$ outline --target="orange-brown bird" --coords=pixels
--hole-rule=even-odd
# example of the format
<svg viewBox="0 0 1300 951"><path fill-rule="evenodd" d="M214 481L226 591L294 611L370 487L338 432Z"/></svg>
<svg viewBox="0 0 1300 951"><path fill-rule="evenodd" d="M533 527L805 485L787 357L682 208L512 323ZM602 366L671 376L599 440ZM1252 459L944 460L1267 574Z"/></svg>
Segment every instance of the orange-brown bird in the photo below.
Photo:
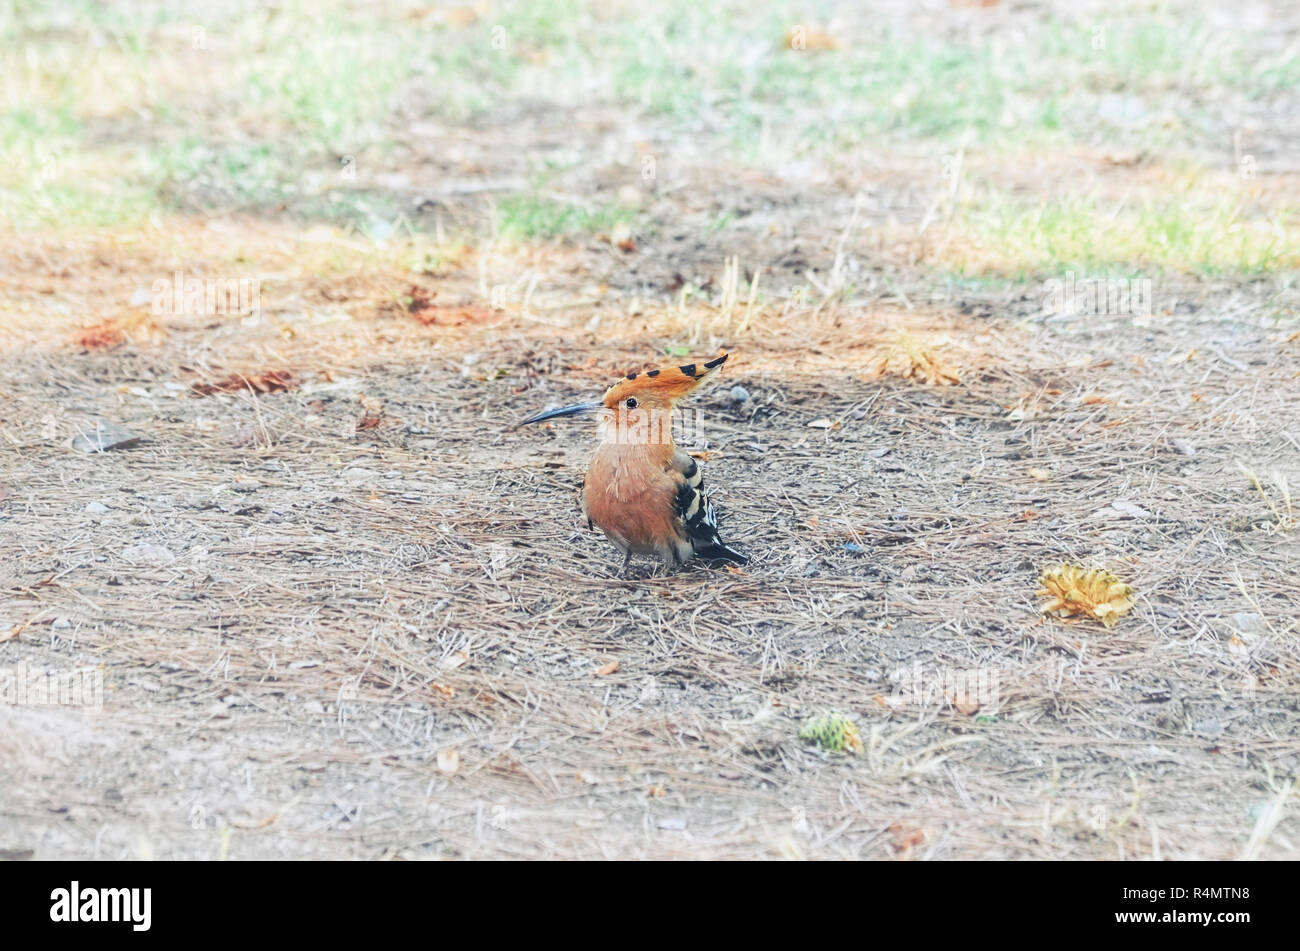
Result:
<svg viewBox="0 0 1300 951"><path fill-rule="evenodd" d="M624 571L634 554L655 557L669 565L682 565L693 556L706 560L745 563L746 557L725 544L718 534L716 512L703 491L702 474L696 460L674 445L671 420L676 403L716 373L728 356L724 354L710 362L632 373L609 388L600 401L576 404L538 413L522 421L519 425L584 414L597 414L600 443L589 464L583 487L583 510L589 527L597 527L625 552Z"/></svg>

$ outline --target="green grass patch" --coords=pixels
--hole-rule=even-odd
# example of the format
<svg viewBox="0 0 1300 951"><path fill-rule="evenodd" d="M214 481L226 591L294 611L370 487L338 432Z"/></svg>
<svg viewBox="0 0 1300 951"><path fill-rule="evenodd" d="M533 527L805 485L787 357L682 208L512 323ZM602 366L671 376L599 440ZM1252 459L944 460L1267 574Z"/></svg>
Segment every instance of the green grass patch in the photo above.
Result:
<svg viewBox="0 0 1300 951"><path fill-rule="evenodd" d="M1134 269L1209 275L1247 275L1300 267L1300 238L1296 208L1281 208L1266 216L1246 214L1240 202L1232 196L1213 197L1202 192L1176 199L1163 197L1132 204L1106 205L1088 196L1065 197L1034 205L988 192L963 211L950 226L957 237L951 245L969 253L960 271L974 274L995 273L1023 279L1041 272L1072 268L1093 273Z"/></svg>
<svg viewBox="0 0 1300 951"><path fill-rule="evenodd" d="M536 196L519 195L505 198L497 206L497 229L500 236L508 240L522 241L607 232L619 223L630 224L637 218L635 210L616 205L610 205L592 208Z"/></svg>
<svg viewBox="0 0 1300 951"><path fill-rule="evenodd" d="M0 1L0 179L15 195L2 199L17 223L101 222L147 210L290 208L296 213L338 221L387 219L394 208L364 182L331 188L329 163L340 155L364 156L373 171L401 148L412 122L471 126L510 141L509 122L552 109L557 123L588 104L657 119L654 130L714 150L720 160L771 168L804 154L850 163L891 143L940 155L968 135L972 146L1018 149L1113 142L1174 150L1225 92L1258 97L1280 96L1300 82L1300 55L1270 36L1213 27L1193 12L1141 5L1080 19L1068 11L1038 10L1015 19L1015 31L961 29L954 18L872 16L819 0L767 4L553 0L507 0L460 24L397 0L289 0L272 8L241 0L218 17L200 4ZM1223 215L1209 224L1229 229L1220 248L1174 211L1154 207L1133 214L1143 237L1115 253L1128 254L1149 243L1156 257L1205 267L1259 268L1286 257L1247 227L1244 238ZM521 240L604 230L624 217L616 208L589 209L523 194L498 206L500 233ZM1073 224L1087 209L1044 209L1033 228L1052 254L1104 256ZM782 45L791 27L825 28L833 23L840 49L798 52ZM1028 244L1019 208L1004 221L980 221L975 230ZM1118 116L1099 117L1099 102L1118 97ZM103 195L116 188L125 196L115 204Z"/></svg>

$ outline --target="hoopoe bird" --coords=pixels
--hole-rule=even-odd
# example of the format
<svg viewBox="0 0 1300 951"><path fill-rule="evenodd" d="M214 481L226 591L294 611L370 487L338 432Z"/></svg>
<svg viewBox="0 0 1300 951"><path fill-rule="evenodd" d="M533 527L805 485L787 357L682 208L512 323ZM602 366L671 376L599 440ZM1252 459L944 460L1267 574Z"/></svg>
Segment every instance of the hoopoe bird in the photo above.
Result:
<svg viewBox="0 0 1300 951"><path fill-rule="evenodd" d="M680 566L695 556L707 561L745 563L747 558L724 543L719 535L715 509L704 492L702 471L694 458L674 444L671 419L676 403L716 373L727 358L725 354L709 362L631 373L609 388L601 400L544 411L521 421L520 426L570 416L597 414L600 442L586 471L581 504L589 528L598 528L625 553L623 572L634 554L652 556L669 565Z"/></svg>

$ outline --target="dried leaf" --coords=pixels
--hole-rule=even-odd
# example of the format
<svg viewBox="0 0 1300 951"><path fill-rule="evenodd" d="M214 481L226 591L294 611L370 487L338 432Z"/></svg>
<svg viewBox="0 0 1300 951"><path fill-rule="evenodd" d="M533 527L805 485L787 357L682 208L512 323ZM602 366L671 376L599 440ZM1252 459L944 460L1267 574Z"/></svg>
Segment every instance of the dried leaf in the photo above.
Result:
<svg viewBox="0 0 1300 951"><path fill-rule="evenodd" d="M868 379L890 375L905 379L920 380L932 385L954 385L962 383L957 370L942 362L931 349L925 347L908 333L900 334L897 343L888 349L868 366Z"/></svg>
<svg viewBox="0 0 1300 951"><path fill-rule="evenodd" d="M597 675L602 676L607 676L614 673L619 669L620 663L617 659L599 668L596 672Z"/></svg>
<svg viewBox="0 0 1300 951"><path fill-rule="evenodd" d="M1037 481L1046 481L1051 478L1051 474L1048 470L1040 469L1042 468L1030 467L1027 471L1032 478Z"/></svg>
<svg viewBox="0 0 1300 951"><path fill-rule="evenodd" d="M149 313L142 312L106 320L77 332L73 338L74 345L86 349L110 349L137 337L146 337L155 338L159 336L158 322Z"/></svg>
<svg viewBox="0 0 1300 951"><path fill-rule="evenodd" d="M1064 564L1042 575L1037 595L1050 599L1040 610L1044 614L1060 612L1064 615L1080 615L1100 620L1108 628L1113 627L1134 605L1134 592L1131 586L1118 580L1112 573L1104 569L1085 570L1077 565Z"/></svg>
<svg viewBox="0 0 1300 951"><path fill-rule="evenodd" d="M405 308L409 314L414 315L433 306L432 299L438 295L436 291L431 292L424 288L417 285L410 285L406 294L410 302L405 304Z"/></svg>
<svg viewBox="0 0 1300 951"><path fill-rule="evenodd" d="M415 300L407 310L411 317L424 326L460 326L490 321L493 317L492 309L476 305L448 305L429 303L427 298L417 306Z"/></svg>
<svg viewBox="0 0 1300 951"><path fill-rule="evenodd" d="M467 652L462 650L443 659L439 665L444 669L456 669L468 662L469 656Z"/></svg>
<svg viewBox="0 0 1300 951"><path fill-rule="evenodd" d="M895 852L904 856L909 855L914 847L924 844L927 839L924 829L917 827L910 827L896 823L889 826L888 829L893 835L892 847Z"/></svg>
<svg viewBox="0 0 1300 951"><path fill-rule="evenodd" d="M361 394L359 398L364 413L357 423L356 428L358 432L376 428L382 424L383 416L383 404L381 400Z"/></svg>
<svg viewBox="0 0 1300 951"><path fill-rule="evenodd" d="M298 387L299 381L290 370L271 370L246 374L234 373L213 382L195 382L190 389L197 395L206 396L222 393L252 392L260 394L287 392Z"/></svg>
<svg viewBox="0 0 1300 951"><path fill-rule="evenodd" d="M431 689L448 699L454 698L455 693L455 689L452 687L434 682L430 684Z"/></svg>
<svg viewBox="0 0 1300 951"><path fill-rule="evenodd" d="M832 51L841 49L841 42L837 37L825 32L800 26L796 26L788 30L784 39L785 48L794 51Z"/></svg>
<svg viewBox="0 0 1300 951"><path fill-rule="evenodd" d="M1137 165L1142 161L1144 154L1136 150L1128 149L1130 150L1122 150L1106 152L1102 157L1105 162L1111 165L1122 166L1133 166Z"/></svg>

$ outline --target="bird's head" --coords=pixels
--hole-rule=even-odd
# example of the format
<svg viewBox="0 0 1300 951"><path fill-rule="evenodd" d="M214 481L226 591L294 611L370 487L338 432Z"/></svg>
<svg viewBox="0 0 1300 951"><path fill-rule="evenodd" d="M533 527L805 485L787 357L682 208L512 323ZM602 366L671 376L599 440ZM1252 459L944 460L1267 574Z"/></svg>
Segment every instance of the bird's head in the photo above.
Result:
<svg viewBox="0 0 1300 951"><path fill-rule="evenodd" d="M608 389L601 400L571 405L538 413L522 421L519 425L537 423L566 416L600 414L603 421L616 421L625 426L628 417L647 418L661 413L665 420L673 409L677 400L683 398L716 373L729 356L725 353L711 361L657 369L629 374Z"/></svg>

